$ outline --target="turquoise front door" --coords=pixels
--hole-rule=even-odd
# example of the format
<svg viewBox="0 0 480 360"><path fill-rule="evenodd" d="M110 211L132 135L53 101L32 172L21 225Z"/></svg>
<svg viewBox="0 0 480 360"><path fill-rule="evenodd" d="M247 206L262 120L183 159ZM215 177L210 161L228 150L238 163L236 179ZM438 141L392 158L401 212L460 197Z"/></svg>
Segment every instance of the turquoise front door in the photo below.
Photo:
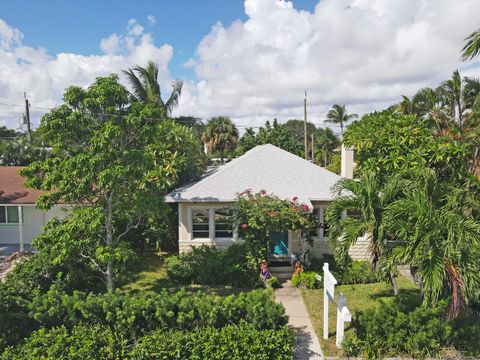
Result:
<svg viewBox="0 0 480 360"><path fill-rule="evenodd" d="M270 244L269 251L270 249L270 254L279 255L288 255L288 232L276 232L272 231L271 233L270 231Z"/></svg>

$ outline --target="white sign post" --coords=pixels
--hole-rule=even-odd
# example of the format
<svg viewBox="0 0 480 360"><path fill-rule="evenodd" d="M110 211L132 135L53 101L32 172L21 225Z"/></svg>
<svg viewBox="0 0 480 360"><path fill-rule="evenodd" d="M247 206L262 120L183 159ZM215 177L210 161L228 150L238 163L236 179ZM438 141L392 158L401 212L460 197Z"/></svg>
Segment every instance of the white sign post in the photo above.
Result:
<svg viewBox="0 0 480 360"><path fill-rule="evenodd" d="M351 314L345 304L345 299L344 295L340 292L337 310L337 319L336 340L336 344L337 348L341 348L341 345L343 341L344 336L344 332L345 322L351 322Z"/></svg>
<svg viewBox="0 0 480 360"><path fill-rule="evenodd" d="M334 277L329 270L329 264L325 262L323 267L324 273L324 332L323 336L325 340L328 340L328 304L329 300L333 302L334 300L334 288L337 283L336 279Z"/></svg>

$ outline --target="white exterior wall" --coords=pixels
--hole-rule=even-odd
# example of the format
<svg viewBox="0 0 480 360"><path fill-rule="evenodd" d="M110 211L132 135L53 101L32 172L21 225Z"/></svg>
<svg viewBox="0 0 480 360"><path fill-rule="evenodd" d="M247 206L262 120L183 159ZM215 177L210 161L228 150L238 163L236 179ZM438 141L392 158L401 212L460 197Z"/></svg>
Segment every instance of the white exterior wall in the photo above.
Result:
<svg viewBox="0 0 480 360"><path fill-rule="evenodd" d="M38 209L33 205L21 205L23 212L23 221L22 225L24 244L31 244L32 240L39 234L43 226L52 218L56 216L59 217L63 217L66 210L60 206L56 206L48 211ZM19 236L19 224L0 224L0 244L19 244L20 240ZM0 206L11 206L18 208L19 205L9 205L3 204Z"/></svg>
<svg viewBox="0 0 480 360"><path fill-rule="evenodd" d="M232 203L178 203L178 216L179 222L178 226L179 240L179 253L190 251L192 247L204 245L216 246L217 248L224 249L233 244L240 244L245 241L235 236L232 238L226 238L216 239L214 228L214 210L219 208L228 207ZM289 231L289 254L293 253L297 253L301 251L303 247L310 247L312 256L321 257L325 253L330 253L328 245L328 238L324 236L322 228L320 229L318 237L314 239L312 247L303 239L299 231ZM192 209L209 209L210 213L210 238L192 239ZM325 208L329 203L318 203L313 206Z"/></svg>

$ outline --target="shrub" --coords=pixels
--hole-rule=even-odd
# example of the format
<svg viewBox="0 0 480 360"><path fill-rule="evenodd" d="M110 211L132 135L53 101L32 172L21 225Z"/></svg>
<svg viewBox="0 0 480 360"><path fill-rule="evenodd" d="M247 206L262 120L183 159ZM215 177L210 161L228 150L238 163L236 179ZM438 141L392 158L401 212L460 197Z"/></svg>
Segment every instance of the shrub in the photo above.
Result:
<svg viewBox="0 0 480 360"><path fill-rule="evenodd" d="M0 352L6 346L26 336L31 330L35 326L34 322L28 315L28 300L14 289L12 287L4 285L0 285Z"/></svg>
<svg viewBox="0 0 480 360"><path fill-rule="evenodd" d="M170 329L191 330L198 327L202 328L211 327L218 328L231 324L238 324L243 319L259 329L272 329L286 324L287 320L282 306L274 301L273 294L260 290L223 297L212 295L206 295L200 292L192 294L183 290L175 293L171 293L165 290L158 294L123 294L119 292L97 295L75 292L71 296L52 288L46 295L35 298L30 305L30 314L40 326L49 328L55 326L64 325L69 328L81 323L93 325L98 324L108 326L120 333L137 338L148 331L159 329Z"/></svg>
<svg viewBox="0 0 480 360"><path fill-rule="evenodd" d="M258 283L256 278L257 274L248 269L246 258L246 250L245 245L232 245L225 251L221 251L214 247L202 246L195 248L188 252L175 256L171 257L166 260L166 271L169 278L184 284L214 284L227 285L239 287L251 287Z"/></svg>
<svg viewBox="0 0 480 360"><path fill-rule="evenodd" d="M270 289L275 289L280 287L280 284L278 278L274 276L273 276L266 280L267 284Z"/></svg>
<svg viewBox="0 0 480 360"><path fill-rule="evenodd" d="M442 302L439 306L433 307L420 306L409 312L401 312L397 306L384 304L379 309L370 309L358 313L353 325L357 335L345 341L343 347L346 355L355 356L361 353L368 358L377 358L387 354L392 355L400 355L407 354L415 358L423 358L437 354L443 347L448 345L452 332L452 328L445 317L446 304Z"/></svg>
<svg viewBox="0 0 480 360"><path fill-rule="evenodd" d="M293 285L297 287L302 287L310 289L314 289L320 287L320 282L318 282L315 276L317 274L314 272L300 272L302 273L297 273L293 274L291 279L292 285Z"/></svg>
<svg viewBox="0 0 480 360"><path fill-rule="evenodd" d="M51 329L43 328L33 333L24 343L7 349L0 358L1 360L54 359L136 359L229 359L289 360L293 359L294 334L286 325L277 329L259 330L250 324L242 322L238 325L229 325L220 329L213 328L197 329L190 331L168 330L159 330L145 336L135 343L129 341L122 335L107 327L79 325L70 330L63 326Z"/></svg>
<svg viewBox="0 0 480 360"><path fill-rule="evenodd" d="M367 261L351 260L344 264L336 262L333 255L329 254L324 254L322 259L313 258L309 270L314 271L320 274L323 274L323 264L327 261L330 270L338 282L339 285L358 284L365 284L379 282L384 280L381 275L371 269L371 264Z"/></svg>
<svg viewBox="0 0 480 360"><path fill-rule="evenodd" d="M239 325L230 325L220 329L210 328L189 332L171 331L167 332L159 331L144 337L137 343L131 354L131 359L225 359L238 360L242 359L281 360L293 359L294 336L292 331L286 326L273 330L259 330L246 322Z"/></svg>
<svg viewBox="0 0 480 360"><path fill-rule="evenodd" d="M83 359L87 360L92 359L123 359L128 357L128 352L127 341L121 334L117 334L107 327L95 326L76 326L70 332L66 327L62 326L57 328L49 329L42 328L32 333L30 337L23 343L14 347L7 348L1 357L2 360L57 359Z"/></svg>

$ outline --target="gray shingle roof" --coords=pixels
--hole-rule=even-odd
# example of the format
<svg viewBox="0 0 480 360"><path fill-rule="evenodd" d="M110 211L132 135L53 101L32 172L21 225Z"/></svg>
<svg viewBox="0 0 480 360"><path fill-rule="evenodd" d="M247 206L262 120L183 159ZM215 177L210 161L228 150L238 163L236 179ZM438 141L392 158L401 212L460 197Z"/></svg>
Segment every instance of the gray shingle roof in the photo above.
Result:
<svg viewBox="0 0 480 360"><path fill-rule="evenodd" d="M255 192L262 190L272 193L284 199L290 199L295 196L304 202L313 201L330 201L334 199L330 188L340 179L340 176L288 152L270 144L255 147L240 157L235 159L230 162L207 173L198 181L173 191L166 196L166 202L227 202L234 201L238 193L250 188Z"/></svg>

